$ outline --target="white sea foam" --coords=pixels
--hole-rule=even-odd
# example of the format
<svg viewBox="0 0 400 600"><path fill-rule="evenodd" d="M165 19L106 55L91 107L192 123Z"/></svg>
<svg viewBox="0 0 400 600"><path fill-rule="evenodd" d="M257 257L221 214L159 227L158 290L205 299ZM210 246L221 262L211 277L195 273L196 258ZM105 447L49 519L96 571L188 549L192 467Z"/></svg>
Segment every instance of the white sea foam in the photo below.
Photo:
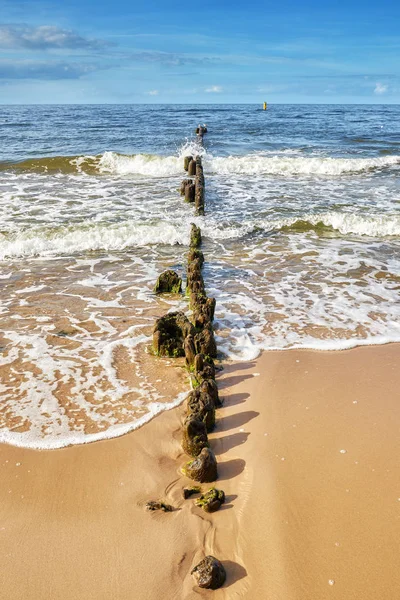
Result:
<svg viewBox="0 0 400 600"><path fill-rule="evenodd" d="M114 363L114 353L123 347L129 353L134 370L135 366L133 350L138 346L148 342L149 338L138 331L144 325L134 325L115 338L117 333L107 320L93 313L89 316L99 330L95 337L90 337L74 318L70 317L70 321L78 332L74 337L75 347L54 346L46 337L46 333L52 332L54 325L42 325L40 333L29 333L13 331L4 332L5 338L11 342L6 354L0 355L0 366L15 365L16 361L22 360L20 374L17 366L13 367L15 374L21 377L17 390L10 386L2 385L2 401L17 418L31 424L27 432L16 432L5 428L0 431L0 442L6 442L18 446L40 449L51 449L108 438L116 437L141 426L160 412L177 406L187 394L183 392L171 401L162 402L163 396L158 394L146 376L142 376L140 387L131 387L119 378ZM73 402L68 411L60 405L57 395L58 386L70 384ZM79 413L85 414L85 418L97 425L100 431L92 434L85 432L83 423L79 424ZM125 405L123 399L134 392L136 400ZM25 363L35 365L35 373L23 367ZM138 414L131 414L132 407L138 409ZM87 398L87 394L94 396L92 402ZM124 415L122 423L116 415ZM108 406L103 412L98 409ZM102 386L105 380L108 386Z"/></svg>
<svg viewBox="0 0 400 600"><path fill-rule="evenodd" d="M306 213L300 217L296 217L284 219L258 222L256 226L268 231L285 227L290 227L300 222L307 222L314 226L321 224L326 227L331 227L343 234L353 234L362 236L377 237L400 236L400 215L387 214L377 215L359 214L352 212L337 212L331 211L318 214Z"/></svg>
<svg viewBox="0 0 400 600"><path fill-rule="evenodd" d="M98 164L99 172L123 175L133 174L156 177L162 177L182 174L182 156L202 154L206 172L224 175L234 174L249 175L278 175L335 176L356 174L376 170L400 166L400 156L395 155L370 158L345 158L314 156L300 156L289 154L266 155L262 154L252 154L241 156L216 157L194 144L188 144L181 151L180 156L163 156L139 154L130 156L118 154L114 152L105 152L100 158ZM85 159L81 157L80 164Z"/></svg>
<svg viewBox="0 0 400 600"><path fill-rule="evenodd" d="M231 225L223 224L211 218L204 222L200 219L188 218L178 223L163 221L151 224L135 221L128 221L117 224L88 224L87 226L67 227L52 229L40 228L7 235L0 234L0 260L13 257L31 257L38 256L49 257L59 255L70 255L81 252L101 250L110 251L123 250L130 247L164 244L169 245L188 244L191 221L202 224L203 234L215 240L239 239L256 230L277 231L283 228L289 228L301 222L307 222L312 226L321 225L331 227L344 235L349 234L381 238L392 236L400 236L400 216L384 214L380 215L371 215L332 211L318 214L306 213L300 217L254 220ZM86 286L107 285L106 280L86 280Z"/></svg>
<svg viewBox="0 0 400 600"><path fill-rule="evenodd" d="M381 344L400 340L398 292L399 277L397 255L400 217L396 212L397 187L393 184L400 160L397 155L374 158L330 158L291 151L216 158L196 144L187 143L176 156L124 155L108 152L99 157L80 157L74 160L79 173L70 170L53 175L21 174L0 175L1 209L0 259L7 260L1 286L10 286L0 309L6 319L12 348L0 355L0 361L22 361L20 396L15 397L15 390L2 385L2 396L16 406L21 417L29 418L35 425L28 433L2 431L0 441L35 448L53 448L121 435L143 424L152 416L181 402L181 396L166 404L142 380L134 391L121 381L113 365L113 357L121 345L134 366L133 347L140 338L140 327L154 322L149 316L155 298L150 289L162 267L182 264L192 221L201 226L206 252L205 278L209 295L217 297L216 321L218 346L230 359L247 360L255 358L263 349L307 348L337 350L368 344ZM40 299L40 293L55 294L54 308L62 295L91 320L94 335L89 334L80 320L65 312L76 334L61 344L46 341L48 333L54 336L57 311L51 317L28 315L33 295ZM208 212L205 217L194 217L193 208L184 204L177 192L183 173L183 156L202 153L207 176ZM80 410L105 431L86 435L81 427L74 428L58 404L55 392L57 383L72 385L73 398ZM112 405L131 391L139 395L136 414L123 412L124 423L100 414L107 389L112 393ZM142 323L128 326L121 335L121 308ZM50 277L53 263L63 256L59 288L51 290L58 277ZM163 310L187 309L186 302L162 299ZM80 256L87 251L112 252L105 259ZM19 257L35 271L20 268ZM94 403L86 399L94 389Z"/></svg>
<svg viewBox="0 0 400 600"><path fill-rule="evenodd" d="M256 219L229 226L225 223L221 225L209 220L203 225L204 233L215 240L238 239L257 230L262 230L266 232L278 231L284 228L290 228L298 224L303 226L307 224L314 227L321 225L325 227L330 227L344 235L350 234L380 238L400 236L400 216L391 214L374 215L362 214L351 212L340 212L331 211L313 214L307 212L300 216L281 218L264 219L260 220Z"/></svg>
<svg viewBox="0 0 400 600"><path fill-rule="evenodd" d="M178 175L182 173L182 160L176 156L170 156L164 157L160 156L139 154L131 156L122 155L112 152L105 152L101 157L99 161L99 171L105 173L109 173L121 175L126 175L131 174L156 177L162 177L174 175Z"/></svg>
<svg viewBox="0 0 400 600"><path fill-rule="evenodd" d="M182 225L165 222L154 224L148 224L132 221L128 221L120 224L95 224L84 226L56 228L56 230L50 229L33 230L7 236L0 234L0 261L10 257L23 256L27 257L40 256L66 255L93 250L121 250L134 246L143 246L155 244L162 244L173 245L179 243L188 243L189 237L189 230L186 224Z"/></svg>
<svg viewBox="0 0 400 600"><path fill-rule="evenodd" d="M181 404L187 396L187 392L182 392L171 402L166 403L146 401L146 414L128 423L119 423L111 425L107 430L90 434L82 431L70 430L66 424L64 430L55 434L51 432L46 436L40 436L36 429L25 432L19 433L6 429L0 430L0 443L6 443L18 447L29 448L37 450L47 450L58 449L69 446L90 443L97 441L119 437L139 428L151 420L158 414L164 411L173 409ZM56 421L60 418L58 413L53 420Z"/></svg>
<svg viewBox="0 0 400 600"><path fill-rule="evenodd" d="M321 350L341 350L363 345L383 344L400 341L400 304L398 300L399 263L395 257L389 262L386 257L386 249L378 241L362 246L356 241L310 238L305 248L303 236L291 236L281 248L273 239L248 247L236 268L230 272L230 281L226 282L214 270L212 287L209 291L217 300L216 316L218 328L218 347L230 358L236 360L252 360L263 350L306 348ZM236 284L232 291L231 281ZM221 247L221 257L225 253Z"/></svg>
<svg viewBox="0 0 400 600"><path fill-rule="evenodd" d="M202 146L192 141L188 141L182 147L177 155L166 156L146 154L124 155L109 151L102 154L99 159L98 166L100 172L105 173L123 175L135 174L150 177L160 177L182 175L183 167L183 158L186 156L192 156L205 155L206 151ZM80 167L86 159L93 160L93 157L81 157L75 161Z"/></svg>
<svg viewBox="0 0 400 600"><path fill-rule="evenodd" d="M47 286L43 285L33 286L32 286L25 288L20 289L15 292L18 294L32 293L41 290Z"/></svg>
<svg viewBox="0 0 400 600"><path fill-rule="evenodd" d="M400 156L394 155L371 158L346 158L319 156L300 156L292 151L272 154L250 154L242 156L215 156L194 142L188 142L181 149L178 155L165 156L146 154L125 155L110 151L105 152L97 158L97 167L99 172L117 175L138 175L150 177L164 177L182 175L183 156L193 155L203 155L205 172L223 175L241 174L240 175L329 176L349 175L400 166ZM72 161L80 172L86 160L93 165L94 156L81 156Z"/></svg>
<svg viewBox="0 0 400 600"><path fill-rule="evenodd" d="M266 156L254 154L255 155L220 157L205 157L205 168L215 174L269 175L276 175L293 176L297 175L322 176L335 176L361 173L379 169L383 169L395 166L400 166L400 156L390 156L371 158L341 158L309 156L305 157L291 156Z"/></svg>

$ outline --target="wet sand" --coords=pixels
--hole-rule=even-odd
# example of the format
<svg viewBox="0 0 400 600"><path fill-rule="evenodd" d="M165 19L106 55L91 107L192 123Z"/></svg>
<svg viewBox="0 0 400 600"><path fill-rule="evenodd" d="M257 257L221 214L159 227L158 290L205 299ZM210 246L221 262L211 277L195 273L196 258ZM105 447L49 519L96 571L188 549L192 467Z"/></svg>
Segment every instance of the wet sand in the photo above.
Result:
<svg viewBox="0 0 400 600"><path fill-rule="evenodd" d="M397 600L400 596L398 564L400 529L399 344L334 352L293 351L264 353L256 362L226 365L219 382L221 395L227 400L219 413L217 430L209 437L218 458L220 477L217 485L226 491L228 501L221 511L209 516L181 497L181 489L188 481L178 472L185 459L179 444L183 407L159 415L141 429L116 439L51 451L36 451L0 445L0 510L1 596L8 600L113 600L192 599L200 597L282 600ZM215 592L198 590L188 572L208 552L224 561L228 576L225 587ZM147 513L144 508L146 500L162 499L178 508L172 513Z"/></svg>

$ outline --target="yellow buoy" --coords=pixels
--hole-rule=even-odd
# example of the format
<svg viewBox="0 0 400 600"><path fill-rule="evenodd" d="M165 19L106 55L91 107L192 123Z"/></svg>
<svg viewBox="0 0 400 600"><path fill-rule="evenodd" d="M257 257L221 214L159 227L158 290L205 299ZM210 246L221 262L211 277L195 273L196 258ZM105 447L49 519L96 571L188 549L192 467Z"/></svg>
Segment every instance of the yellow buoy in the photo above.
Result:
<svg viewBox="0 0 400 600"><path fill-rule="evenodd" d="M263 104L263 110L267 110L267 104L265 101Z"/></svg>

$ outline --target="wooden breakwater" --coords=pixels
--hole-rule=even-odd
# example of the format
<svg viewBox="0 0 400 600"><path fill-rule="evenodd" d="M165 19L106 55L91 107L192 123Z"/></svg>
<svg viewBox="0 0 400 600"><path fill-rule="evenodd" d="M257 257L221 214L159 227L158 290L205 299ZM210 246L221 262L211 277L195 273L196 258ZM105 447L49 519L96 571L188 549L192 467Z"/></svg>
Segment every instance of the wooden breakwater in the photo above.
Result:
<svg viewBox="0 0 400 600"><path fill-rule="evenodd" d="M202 235L199 227L192 223L187 258L187 272L186 291L191 312L189 317L182 311L169 313L157 319L153 333L153 351L157 356L184 357L192 388L187 397L182 428L182 449L191 458L182 468L182 474L197 483L212 483L218 478L218 467L216 458L207 435L214 429L216 421L216 410L222 406L215 377L216 371L214 360L217 356L217 347L214 335L213 325L216 303L215 298L208 297L203 275L203 267L205 259L202 249ZM182 181L180 192L187 202L193 204L197 215L205 215L205 180L201 156L186 156L182 165L189 176ZM199 586L215 589L223 584L226 576L223 565L214 557L208 556L191 571ZM201 494L194 502L207 512L216 512L225 500L224 491L212 488L202 495L200 486L193 486L182 489L185 500L195 494ZM157 293L181 291L182 281L175 272L169 270L159 276L155 289ZM153 502L151 509L158 508L165 510L167 505Z"/></svg>
<svg viewBox="0 0 400 600"><path fill-rule="evenodd" d="M183 179L180 190L181 191L181 195L185 197L185 202L194 203L197 215L204 215L205 207L205 180L201 156L194 157L190 156L184 158L184 168L191 178Z"/></svg>

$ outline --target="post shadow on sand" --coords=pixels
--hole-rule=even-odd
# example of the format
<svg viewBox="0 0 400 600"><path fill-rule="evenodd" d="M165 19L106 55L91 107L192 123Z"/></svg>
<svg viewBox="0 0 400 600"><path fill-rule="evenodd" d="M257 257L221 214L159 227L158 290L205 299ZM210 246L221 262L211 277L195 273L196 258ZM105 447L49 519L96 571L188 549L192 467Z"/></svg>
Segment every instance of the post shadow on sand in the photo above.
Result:
<svg viewBox="0 0 400 600"><path fill-rule="evenodd" d="M236 500L238 496L235 494L225 495L225 503L221 505L220 509L218 510L222 511L227 510L233 508L234 505L233 504L234 500Z"/></svg>
<svg viewBox="0 0 400 600"><path fill-rule="evenodd" d="M220 418L217 423L217 431L227 431L241 426L247 423L261 414L256 411L245 411L240 413L234 414Z"/></svg>
<svg viewBox="0 0 400 600"><path fill-rule="evenodd" d="M240 564L230 560L222 561L222 562L227 574L227 578L223 588L227 588L234 584L242 579L247 576L247 572L245 568Z"/></svg>
<svg viewBox="0 0 400 600"><path fill-rule="evenodd" d="M220 389L223 389L231 387L242 382L247 379L253 378L253 374L249 374L247 375L240 375L229 377L221 381L218 381L218 385Z"/></svg>
<svg viewBox="0 0 400 600"><path fill-rule="evenodd" d="M218 482L228 480L235 477L241 473L242 473L245 467L246 463L243 459L234 459L218 464Z"/></svg>
<svg viewBox="0 0 400 600"><path fill-rule="evenodd" d="M246 361L248 362L239 363L235 362L233 365L229 365L224 367L224 373L228 374L232 372L234 373L240 371L248 370L254 368L255 368L257 363L254 361Z"/></svg>
<svg viewBox="0 0 400 600"><path fill-rule="evenodd" d="M239 393L235 394L232 394L228 396L224 396L223 398L224 406L234 406L245 402L247 400L246 399L250 397L250 393Z"/></svg>
<svg viewBox="0 0 400 600"><path fill-rule="evenodd" d="M246 442L250 433L248 432L239 432L223 437L214 440L215 444L214 448L215 454L220 455L224 454L233 448Z"/></svg>

